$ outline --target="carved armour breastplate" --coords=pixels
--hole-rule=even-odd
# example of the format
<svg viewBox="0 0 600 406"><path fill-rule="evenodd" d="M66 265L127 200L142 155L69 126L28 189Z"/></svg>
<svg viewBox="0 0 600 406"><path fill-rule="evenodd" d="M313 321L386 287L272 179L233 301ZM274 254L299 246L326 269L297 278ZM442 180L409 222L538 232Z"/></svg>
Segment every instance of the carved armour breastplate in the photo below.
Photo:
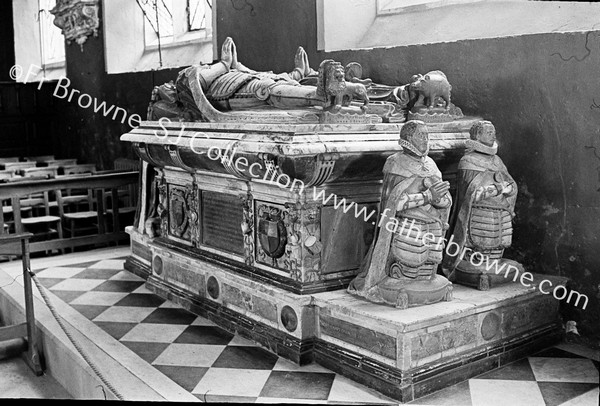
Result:
<svg viewBox="0 0 600 406"><path fill-rule="evenodd" d="M439 215L433 206L427 204L422 206L401 211L396 213L396 218L399 224L391 242L390 253L393 259L389 274L393 277L415 279L428 279L434 274L438 264L442 259L442 253L444 245L442 240L443 236L442 223L438 221ZM425 189L424 182L427 178L418 177L406 188L405 193L410 194L422 193ZM429 237L425 242L423 236L429 232L435 237L433 241Z"/></svg>
<svg viewBox="0 0 600 406"><path fill-rule="evenodd" d="M512 241L512 214L504 208L489 204L482 205L478 204L472 207L469 219L468 233L470 244L480 250L501 249L509 247Z"/></svg>

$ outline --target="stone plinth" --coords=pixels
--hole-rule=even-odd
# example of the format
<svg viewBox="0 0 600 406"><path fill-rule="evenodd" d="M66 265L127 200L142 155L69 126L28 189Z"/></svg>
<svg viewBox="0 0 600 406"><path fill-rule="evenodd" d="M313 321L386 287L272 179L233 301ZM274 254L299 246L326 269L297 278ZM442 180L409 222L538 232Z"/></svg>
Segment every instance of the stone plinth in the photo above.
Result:
<svg viewBox="0 0 600 406"><path fill-rule="evenodd" d="M186 250L184 246L174 243L154 242L148 246L153 259L152 272L146 285L159 295L173 301L231 331L246 337L299 364L306 364L313 361L401 401L409 401L513 361L551 344L558 339L560 328L558 317L558 301L552 297L513 282L485 292L456 284L453 301L402 310L375 304L349 294L345 290L299 295L265 282L261 275L240 275L232 266L215 258L209 260ZM136 272L145 266L132 256L127 263L127 268Z"/></svg>
<svg viewBox="0 0 600 406"><path fill-rule="evenodd" d="M485 292L454 284L453 301L400 310L371 303L341 291L313 294L314 303L317 308L318 329L315 347L315 359L318 363L377 389L394 398L404 401L409 401L518 359L557 340L560 327L558 316L559 301L548 295L543 295L532 288L526 288L517 283L510 283Z"/></svg>

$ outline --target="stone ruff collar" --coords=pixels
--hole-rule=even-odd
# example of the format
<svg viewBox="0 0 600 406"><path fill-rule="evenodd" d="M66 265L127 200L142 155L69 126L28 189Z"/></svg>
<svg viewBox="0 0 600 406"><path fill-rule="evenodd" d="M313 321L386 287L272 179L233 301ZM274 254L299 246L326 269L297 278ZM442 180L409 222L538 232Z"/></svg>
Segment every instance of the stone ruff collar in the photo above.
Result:
<svg viewBox="0 0 600 406"><path fill-rule="evenodd" d="M414 155L420 158L423 160L427 157L429 150L429 146L427 149L424 153L422 153L415 148L411 143L405 140L401 139L399 141L399 145L404 149L408 150L410 152Z"/></svg>
<svg viewBox="0 0 600 406"><path fill-rule="evenodd" d="M487 146L482 143L478 141L472 140L470 139L465 142L465 146L466 146L468 150L479 152L488 155L497 155L498 145L496 141L492 146Z"/></svg>

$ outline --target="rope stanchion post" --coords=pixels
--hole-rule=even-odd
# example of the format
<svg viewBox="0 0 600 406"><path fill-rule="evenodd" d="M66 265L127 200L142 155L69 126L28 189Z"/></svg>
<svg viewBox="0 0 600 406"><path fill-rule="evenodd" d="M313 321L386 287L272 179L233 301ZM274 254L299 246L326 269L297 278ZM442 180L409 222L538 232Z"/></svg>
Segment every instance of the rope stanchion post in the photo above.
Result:
<svg viewBox="0 0 600 406"><path fill-rule="evenodd" d="M21 239L22 260L23 268L23 275L25 295L25 307L27 327L28 344L27 357L27 362L37 376L43 375L43 370L37 346L38 342L38 336L35 321L32 288L30 273L29 237L27 236Z"/></svg>
<svg viewBox="0 0 600 406"><path fill-rule="evenodd" d="M0 327L0 341L3 346L0 352L6 356L13 356L25 352L24 359L28 365L37 376L43 375L43 368L38 348L38 337L34 313L32 288L31 281L29 277L30 265L29 239L34 234L28 233L5 234L0 229L0 244L4 251L13 251L13 246L20 247L21 251L24 285L24 298L26 322L3 327ZM11 283L5 286L11 285L17 278L16 276Z"/></svg>

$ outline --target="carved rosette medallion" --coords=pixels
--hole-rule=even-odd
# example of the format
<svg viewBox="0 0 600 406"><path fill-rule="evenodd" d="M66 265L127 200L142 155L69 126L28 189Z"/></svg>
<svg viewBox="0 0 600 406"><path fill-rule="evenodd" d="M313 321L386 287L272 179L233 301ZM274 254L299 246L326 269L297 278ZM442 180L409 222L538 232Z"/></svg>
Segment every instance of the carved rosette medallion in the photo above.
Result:
<svg viewBox="0 0 600 406"><path fill-rule="evenodd" d="M69 44L74 41L82 47L85 42L90 35L97 36L99 26L98 7L98 0L57 0L56 5L50 12L55 16L54 23L57 27L61 28L62 33Z"/></svg>
<svg viewBox="0 0 600 406"><path fill-rule="evenodd" d="M245 195L241 195L240 198L242 200L243 214L243 220L241 225L244 241L244 253L245 263L250 266L254 264L254 252L255 248L254 237L254 220L253 197L249 192Z"/></svg>

